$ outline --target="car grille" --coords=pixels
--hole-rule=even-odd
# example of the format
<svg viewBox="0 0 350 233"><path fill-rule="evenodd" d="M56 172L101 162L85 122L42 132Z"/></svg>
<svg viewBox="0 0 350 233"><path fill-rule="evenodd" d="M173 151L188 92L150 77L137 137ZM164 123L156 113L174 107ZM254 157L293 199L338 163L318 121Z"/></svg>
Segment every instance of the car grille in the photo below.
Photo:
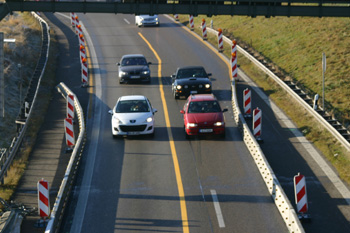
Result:
<svg viewBox="0 0 350 233"><path fill-rule="evenodd" d="M120 127L121 131L126 132L131 132L144 131L146 129L147 125L140 125L130 126L124 125L120 125Z"/></svg>
<svg viewBox="0 0 350 233"><path fill-rule="evenodd" d="M130 71L129 74L132 75L139 75L142 73L139 71Z"/></svg>

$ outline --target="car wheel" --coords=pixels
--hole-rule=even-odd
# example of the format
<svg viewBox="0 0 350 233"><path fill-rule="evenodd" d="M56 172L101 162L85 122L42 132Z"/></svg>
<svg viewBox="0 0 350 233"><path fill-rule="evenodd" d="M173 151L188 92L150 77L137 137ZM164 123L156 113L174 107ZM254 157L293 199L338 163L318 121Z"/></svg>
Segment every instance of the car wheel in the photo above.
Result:
<svg viewBox="0 0 350 233"><path fill-rule="evenodd" d="M151 138L154 138L155 132L154 130L151 134L149 134L150 139Z"/></svg>
<svg viewBox="0 0 350 233"><path fill-rule="evenodd" d="M123 84L125 82L121 79L119 79L119 84Z"/></svg>

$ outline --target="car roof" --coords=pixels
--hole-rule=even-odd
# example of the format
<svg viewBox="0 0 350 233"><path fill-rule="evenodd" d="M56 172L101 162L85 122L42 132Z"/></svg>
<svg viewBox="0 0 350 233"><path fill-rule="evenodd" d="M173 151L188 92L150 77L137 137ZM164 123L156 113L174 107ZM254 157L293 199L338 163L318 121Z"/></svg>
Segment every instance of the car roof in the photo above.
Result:
<svg viewBox="0 0 350 233"><path fill-rule="evenodd" d="M127 55L123 55L122 58L123 60L123 58L134 57L146 57L142 54L125 54Z"/></svg>
<svg viewBox="0 0 350 233"><path fill-rule="evenodd" d="M125 96L121 96L119 99L119 101L132 100L146 100L146 97L141 95L129 95Z"/></svg>
<svg viewBox="0 0 350 233"><path fill-rule="evenodd" d="M202 66L183 66L185 67L180 67L176 68L179 70L180 69L188 69L199 68L203 68L204 70L204 67Z"/></svg>
<svg viewBox="0 0 350 233"><path fill-rule="evenodd" d="M191 101L195 102L200 101L215 101L217 100L215 96L212 94L197 94L195 95L191 95L190 98L191 96Z"/></svg>

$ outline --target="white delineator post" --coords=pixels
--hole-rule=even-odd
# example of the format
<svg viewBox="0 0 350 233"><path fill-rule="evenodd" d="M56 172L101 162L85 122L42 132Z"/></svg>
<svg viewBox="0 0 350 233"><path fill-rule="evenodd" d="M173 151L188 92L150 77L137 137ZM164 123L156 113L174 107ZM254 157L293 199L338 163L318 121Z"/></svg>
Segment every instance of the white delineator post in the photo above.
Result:
<svg viewBox="0 0 350 233"><path fill-rule="evenodd" d="M65 127L66 143L68 147L68 148L72 149L75 144L74 130L73 125L73 119L71 118L66 118L65 121Z"/></svg>
<svg viewBox="0 0 350 233"><path fill-rule="evenodd" d="M50 214L49 192L49 185L47 181L43 179L39 181L38 182L37 186L38 190L38 200L39 210L39 214L41 218L46 219Z"/></svg>
<svg viewBox="0 0 350 233"><path fill-rule="evenodd" d="M218 30L218 51L221 52L223 51L223 39L222 30L220 27Z"/></svg>
<svg viewBox="0 0 350 233"><path fill-rule="evenodd" d="M203 40L207 40L207 36L206 23L205 19L202 19L202 26L201 24L202 28L202 36Z"/></svg>
<svg viewBox="0 0 350 233"><path fill-rule="evenodd" d="M174 17L177 22L179 20L178 15L179 14L175 14Z"/></svg>
<svg viewBox="0 0 350 233"><path fill-rule="evenodd" d="M247 88L243 91L243 99L244 113L244 117L252 117L251 104L251 90Z"/></svg>
<svg viewBox="0 0 350 233"><path fill-rule="evenodd" d="M189 16L190 30L193 31L194 29L194 22L193 15L189 15Z"/></svg>
<svg viewBox="0 0 350 233"><path fill-rule="evenodd" d="M68 95L67 98L67 118L75 119L74 118L74 95Z"/></svg>
<svg viewBox="0 0 350 233"><path fill-rule="evenodd" d="M304 176L299 173L297 174L299 175L294 176L294 181L295 195L295 199L297 207L297 212L299 213L306 214L308 210L308 206L307 197L306 187L305 176Z"/></svg>
<svg viewBox="0 0 350 233"><path fill-rule="evenodd" d="M254 136L258 141L261 140L262 130L262 111L258 108L257 108L253 110L253 132Z"/></svg>

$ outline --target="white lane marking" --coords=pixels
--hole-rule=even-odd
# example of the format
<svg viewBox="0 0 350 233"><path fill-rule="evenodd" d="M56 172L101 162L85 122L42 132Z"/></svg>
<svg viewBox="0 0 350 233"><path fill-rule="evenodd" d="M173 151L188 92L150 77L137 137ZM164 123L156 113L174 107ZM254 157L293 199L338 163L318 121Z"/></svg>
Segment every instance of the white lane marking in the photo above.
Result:
<svg viewBox="0 0 350 233"><path fill-rule="evenodd" d="M217 196L217 194L215 190L210 190L213 200L214 206L218 221L220 229L221 228L225 228L225 224L223 218L223 217L220 206Z"/></svg>
<svg viewBox="0 0 350 233"><path fill-rule="evenodd" d="M124 20L127 24L131 24L130 23L125 17Z"/></svg>

